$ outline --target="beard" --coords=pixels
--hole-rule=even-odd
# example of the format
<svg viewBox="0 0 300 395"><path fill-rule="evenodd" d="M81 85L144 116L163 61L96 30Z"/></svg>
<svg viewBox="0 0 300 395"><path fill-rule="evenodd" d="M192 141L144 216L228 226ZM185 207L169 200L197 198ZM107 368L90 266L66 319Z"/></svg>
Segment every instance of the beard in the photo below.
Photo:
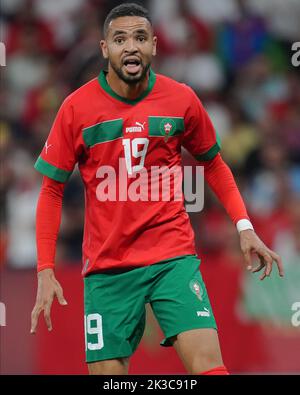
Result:
<svg viewBox="0 0 300 395"><path fill-rule="evenodd" d="M110 61L110 64L115 73L117 74L119 78L127 84L130 85L134 85L144 80L146 77L151 65L151 63L149 63L145 65L141 62L141 72L140 72L136 75L131 75L125 74L122 68L124 66L119 67L114 63Z"/></svg>

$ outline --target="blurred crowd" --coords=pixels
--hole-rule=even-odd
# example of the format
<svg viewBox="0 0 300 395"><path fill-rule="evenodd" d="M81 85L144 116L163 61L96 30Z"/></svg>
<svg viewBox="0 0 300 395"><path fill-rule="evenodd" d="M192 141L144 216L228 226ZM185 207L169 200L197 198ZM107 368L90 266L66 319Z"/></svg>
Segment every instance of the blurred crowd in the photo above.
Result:
<svg viewBox="0 0 300 395"><path fill-rule="evenodd" d="M267 244L281 254L286 265L300 265L300 72L291 63L291 44L300 40L300 0L152 0L148 1L135 1L150 9L159 43L157 56L153 65L154 70L190 85L198 94L210 115L222 141L222 156L232 169L247 205L251 219L258 233ZM35 234L35 212L41 177L33 167L46 139L57 111L65 96L97 75L105 65L99 50L103 22L107 13L123 1L107 0L1 0L1 41L5 43L7 52L6 67L1 68L0 112L1 116L0 143L1 165L1 243L0 248L1 264L13 268L30 268L36 265ZM233 259L239 255L237 232L212 194L207 189L204 212L191 215L200 255L225 253ZM61 228L57 252L57 261L66 264L80 264L84 209L83 188L78 172L75 171L66 187Z"/></svg>

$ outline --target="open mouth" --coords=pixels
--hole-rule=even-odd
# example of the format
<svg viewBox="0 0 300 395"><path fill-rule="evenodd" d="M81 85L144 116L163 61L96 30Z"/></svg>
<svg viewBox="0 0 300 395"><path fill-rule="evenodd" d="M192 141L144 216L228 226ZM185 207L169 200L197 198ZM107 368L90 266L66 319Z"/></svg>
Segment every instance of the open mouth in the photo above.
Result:
<svg viewBox="0 0 300 395"><path fill-rule="evenodd" d="M141 61L137 58L126 58L123 63L127 72L127 73L131 74L135 74L139 72L141 68Z"/></svg>

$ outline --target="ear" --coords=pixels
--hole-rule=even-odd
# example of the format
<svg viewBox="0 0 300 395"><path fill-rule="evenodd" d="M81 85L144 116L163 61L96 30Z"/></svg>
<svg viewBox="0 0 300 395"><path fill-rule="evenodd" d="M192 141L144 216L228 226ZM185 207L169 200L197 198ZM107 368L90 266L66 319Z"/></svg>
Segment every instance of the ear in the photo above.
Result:
<svg viewBox="0 0 300 395"><path fill-rule="evenodd" d="M157 38L155 35L153 38L153 43L152 56L156 56L157 50Z"/></svg>
<svg viewBox="0 0 300 395"><path fill-rule="evenodd" d="M107 45L105 40L101 40L100 42L100 46L104 59L108 59L108 52Z"/></svg>

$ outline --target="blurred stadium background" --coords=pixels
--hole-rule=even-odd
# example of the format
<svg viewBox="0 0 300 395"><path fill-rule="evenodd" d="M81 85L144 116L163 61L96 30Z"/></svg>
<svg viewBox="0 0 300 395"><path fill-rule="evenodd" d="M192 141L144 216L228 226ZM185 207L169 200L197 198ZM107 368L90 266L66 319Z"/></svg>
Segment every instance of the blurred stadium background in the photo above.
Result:
<svg viewBox="0 0 300 395"><path fill-rule="evenodd" d="M191 215L203 273L218 323L225 364L233 373L300 373L300 326L292 326L292 305L300 299L300 72L291 63L292 43L300 40L300 0L153 0L136 2L150 8L159 42L158 55L153 66L154 70L190 84L204 103L222 140L222 155L233 170L257 232L267 245L281 254L287 275L281 280L274 274L263 282L245 272L236 230L210 191L206 191L204 212ZM104 65L98 48L102 24L107 12L122 1L88 0L1 0L1 42L6 43L7 65L1 68L0 110L1 114L0 150L1 154L1 220L0 224L1 286L0 301L6 305L6 326L0 327L1 343L1 374L85 374L81 266L81 244L84 207L82 186L78 173L74 173L66 189L61 229L57 251L57 275L69 304L65 309L54 303L52 315L54 331L48 334L41 318L37 336L29 336L31 310L34 303L36 291L35 211L41 177L32 167L47 137L51 124L64 97L96 75ZM148 323L141 346L133 358L130 374L185 373L173 349L160 348L159 343L163 335L149 310ZM193 160L186 156L186 164Z"/></svg>

